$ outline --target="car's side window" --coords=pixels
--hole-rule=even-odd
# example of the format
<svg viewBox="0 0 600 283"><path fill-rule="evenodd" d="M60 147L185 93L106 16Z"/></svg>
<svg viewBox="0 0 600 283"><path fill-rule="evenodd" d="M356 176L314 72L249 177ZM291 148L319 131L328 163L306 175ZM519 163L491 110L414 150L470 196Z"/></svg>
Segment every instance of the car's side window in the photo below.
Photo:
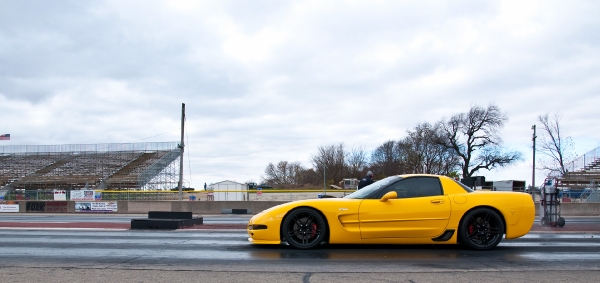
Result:
<svg viewBox="0 0 600 283"><path fill-rule="evenodd" d="M396 191L398 198L409 198L442 195L442 188L439 179L436 177L409 177L401 180L391 185L384 190L381 191L379 198L380 198L386 193L392 191Z"/></svg>

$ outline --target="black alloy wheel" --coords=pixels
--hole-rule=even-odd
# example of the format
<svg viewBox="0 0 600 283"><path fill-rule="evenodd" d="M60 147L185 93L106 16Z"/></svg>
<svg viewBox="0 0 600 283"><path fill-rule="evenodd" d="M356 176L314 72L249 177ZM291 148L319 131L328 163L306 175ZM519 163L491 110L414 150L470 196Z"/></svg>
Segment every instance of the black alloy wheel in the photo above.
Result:
<svg viewBox="0 0 600 283"><path fill-rule="evenodd" d="M505 230L503 220L497 212L488 208L477 208L466 214L461 221L459 232L459 238L461 243L474 250L489 250L497 246L502 239Z"/></svg>
<svg viewBox="0 0 600 283"><path fill-rule="evenodd" d="M307 208L300 208L292 211L284 218L282 225L282 231L284 238L288 244L295 248L302 249L310 249L315 247L325 240L327 232L327 224L321 215L313 209Z"/></svg>

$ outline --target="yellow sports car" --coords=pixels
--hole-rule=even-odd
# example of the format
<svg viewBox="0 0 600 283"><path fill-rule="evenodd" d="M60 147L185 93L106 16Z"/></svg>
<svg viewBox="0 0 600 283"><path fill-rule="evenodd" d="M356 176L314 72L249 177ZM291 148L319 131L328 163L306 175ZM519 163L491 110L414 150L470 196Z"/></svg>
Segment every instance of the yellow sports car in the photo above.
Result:
<svg viewBox="0 0 600 283"><path fill-rule="evenodd" d="M276 206L261 212L250 219L247 228L250 242L254 244L287 244L299 249L310 249L322 244L453 244L461 243L472 249L481 250L491 249L498 245L505 234L506 239L518 238L528 233L534 223L535 211L534 203L530 195L517 192L475 191L448 177L444 176L418 174L420 175L401 175L385 178L342 198L326 198L296 201Z"/></svg>

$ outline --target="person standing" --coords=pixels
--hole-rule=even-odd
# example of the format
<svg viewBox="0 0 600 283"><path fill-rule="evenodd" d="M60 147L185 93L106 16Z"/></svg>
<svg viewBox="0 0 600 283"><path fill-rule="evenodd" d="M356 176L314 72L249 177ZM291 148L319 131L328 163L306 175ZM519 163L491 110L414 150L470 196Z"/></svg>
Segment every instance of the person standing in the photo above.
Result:
<svg viewBox="0 0 600 283"><path fill-rule="evenodd" d="M373 173L370 171L368 171L366 176L359 182L358 188L360 191L360 189L373 183L374 183L373 177Z"/></svg>

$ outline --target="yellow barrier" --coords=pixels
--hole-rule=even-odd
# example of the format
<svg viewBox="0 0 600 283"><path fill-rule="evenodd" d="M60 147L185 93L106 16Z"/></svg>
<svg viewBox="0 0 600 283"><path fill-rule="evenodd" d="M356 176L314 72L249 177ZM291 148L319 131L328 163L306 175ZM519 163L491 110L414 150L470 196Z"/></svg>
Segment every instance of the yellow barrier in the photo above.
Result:
<svg viewBox="0 0 600 283"><path fill-rule="evenodd" d="M255 193L259 192L266 193L300 193L319 192L323 192L323 190L217 190L207 191L204 190L200 191L181 191L187 193L197 193L220 192L244 192ZM144 191L132 191L110 190L99 190L99 192L106 193L179 193L179 191L152 190ZM344 189L342 190L327 190L327 192L354 192L355 190L350 189L348 190Z"/></svg>

